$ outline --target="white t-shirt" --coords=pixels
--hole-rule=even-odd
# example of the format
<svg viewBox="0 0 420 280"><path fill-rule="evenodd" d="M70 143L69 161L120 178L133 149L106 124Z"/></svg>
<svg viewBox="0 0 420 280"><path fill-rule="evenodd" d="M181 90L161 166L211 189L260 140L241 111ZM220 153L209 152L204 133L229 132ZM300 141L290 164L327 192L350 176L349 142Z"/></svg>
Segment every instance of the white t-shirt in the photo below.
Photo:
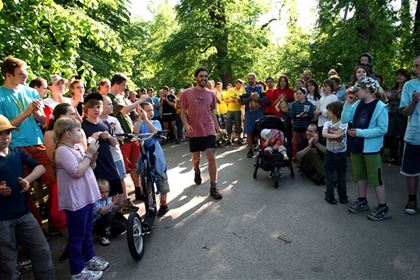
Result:
<svg viewBox="0 0 420 280"><path fill-rule="evenodd" d="M331 134L338 134L343 136L339 139L335 140L330 139L326 139L326 149L331 152L336 153L341 153L346 151L347 149L347 134L348 124L344 124L339 121L333 125L332 121L328 120L329 121L326 121L323 127L323 133L325 132Z"/></svg>
<svg viewBox="0 0 420 280"><path fill-rule="evenodd" d="M107 118L103 119L102 118L100 119L106 123L106 124L112 128L113 132L113 134L120 134L124 133L124 132L118 119L112 116L107 116ZM121 161L123 161L123 157L118 142L116 146L114 146L110 145L110 148L111 152L114 162Z"/></svg>
<svg viewBox="0 0 420 280"><path fill-rule="evenodd" d="M61 103L59 103L57 102L51 98L47 98L43 100L44 105L48 106L49 107L53 110L54 110L57 105ZM63 101L63 103L67 103L71 105L71 98L66 97L62 97Z"/></svg>
<svg viewBox="0 0 420 280"><path fill-rule="evenodd" d="M325 122L329 120L327 116L327 105L338 100L337 96L335 94L331 94L327 96L322 96L319 101L318 109L321 113L318 118L318 127L320 127L324 126Z"/></svg>

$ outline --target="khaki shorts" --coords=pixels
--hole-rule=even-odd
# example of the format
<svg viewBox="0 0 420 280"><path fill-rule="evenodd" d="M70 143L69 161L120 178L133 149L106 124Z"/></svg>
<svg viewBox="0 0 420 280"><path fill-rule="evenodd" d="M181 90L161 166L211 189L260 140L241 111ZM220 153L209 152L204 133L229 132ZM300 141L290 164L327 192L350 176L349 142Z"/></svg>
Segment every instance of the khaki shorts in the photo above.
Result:
<svg viewBox="0 0 420 280"><path fill-rule="evenodd" d="M378 153L373 154L369 154L351 153L352 177L353 181L358 182L356 181L367 180L369 186L374 186L374 187L383 185L382 176L382 168L381 155Z"/></svg>

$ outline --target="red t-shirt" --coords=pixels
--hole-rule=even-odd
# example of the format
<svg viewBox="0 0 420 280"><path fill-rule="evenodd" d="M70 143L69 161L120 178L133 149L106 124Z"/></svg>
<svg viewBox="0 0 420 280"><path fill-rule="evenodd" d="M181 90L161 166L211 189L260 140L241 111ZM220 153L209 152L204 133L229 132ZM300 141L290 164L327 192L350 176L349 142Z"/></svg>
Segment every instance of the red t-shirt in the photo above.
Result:
<svg viewBox="0 0 420 280"><path fill-rule="evenodd" d="M290 102L294 101L294 90L293 90L289 88L287 89L278 89L280 93L278 94L283 95L287 96L286 97L286 99L289 103Z"/></svg>
<svg viewBox="0 0 420 280"><path fill-rule="evenodd" d="M265 106L264 110L266 114L276 115L278 116L282 115L275 109L275 105L277 105L274 103L280 95L280 90L278 89L269 89L265 91L265 92L267 100L269 100L271 105Z"/></svg>
<svg viewBox="0 0 420 280"><path fill-rule="evenodd" d="M181 95L180 102L180 107L187 111L189 124L192 126L192 132L188 132L186 136L189 137L205 137L216 134L215 125L213 121L212 117L216 102L215 95L212 91L206 88L201 89L199 88L192 88L187 90Z"/></svg>

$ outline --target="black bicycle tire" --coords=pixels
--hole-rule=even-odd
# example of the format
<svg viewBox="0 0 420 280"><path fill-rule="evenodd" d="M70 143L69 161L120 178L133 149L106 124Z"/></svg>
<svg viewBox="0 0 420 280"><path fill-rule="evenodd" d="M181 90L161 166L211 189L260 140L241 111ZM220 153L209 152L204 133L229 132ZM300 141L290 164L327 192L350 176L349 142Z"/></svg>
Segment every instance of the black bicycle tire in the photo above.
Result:
<svg viewBox="0 0 420 280"><path fill-rule="evenodd" d="M143 229L141 224L141 220L140 216L136 213L130 213L127 223L127 241L129 250L132 257L136 260L141 260L144 254L145 246L144 238L143 233ZM138 234L140 239L141 239L141 245L140 253L138 250L136 246L136 241L134 235ZM134 227L137 220L139 225L140 223L140 227L139 228L141 233L136 233Z"/></svg>

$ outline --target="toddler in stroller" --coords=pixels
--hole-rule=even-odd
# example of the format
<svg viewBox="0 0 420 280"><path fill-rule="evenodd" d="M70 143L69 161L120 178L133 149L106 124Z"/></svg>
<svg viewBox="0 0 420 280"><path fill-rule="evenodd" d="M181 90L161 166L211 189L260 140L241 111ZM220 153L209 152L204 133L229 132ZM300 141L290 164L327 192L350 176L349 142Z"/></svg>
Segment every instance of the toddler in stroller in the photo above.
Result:
<svg viewBox="0 0 420 280"><path fill-rule="evenodd" d="M260 167L264 170L270 172L270 177L274 179L276 188L278 187L281 175L280 171L282 167L289 167L291 177L294 177L294 172L292 164L289 158L291 152L291 148L289 143L285 137L283 131L286 131L286 124L282 118L275 116L264 116L256 121L254 129L254 135L260 135L260 144L258 154L255 165L255 169L253 177L256 178L257 172Z"/></svg>
<svg viewBox="0 0 420 280"><path fill-rule="evenodd" d="M266 157L270 157L275 156L276 152L281 154L282 155L284 160L288 160L287 150L285 146L284 147L284 142L285 140L284 135L280 130L274 129L267 129L267 128L262 130L260 136L261 136L260 143L261 147L264 152Z"/></svg>

